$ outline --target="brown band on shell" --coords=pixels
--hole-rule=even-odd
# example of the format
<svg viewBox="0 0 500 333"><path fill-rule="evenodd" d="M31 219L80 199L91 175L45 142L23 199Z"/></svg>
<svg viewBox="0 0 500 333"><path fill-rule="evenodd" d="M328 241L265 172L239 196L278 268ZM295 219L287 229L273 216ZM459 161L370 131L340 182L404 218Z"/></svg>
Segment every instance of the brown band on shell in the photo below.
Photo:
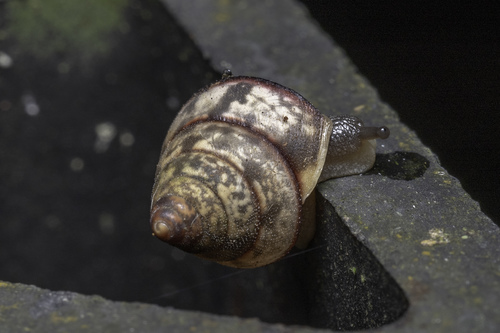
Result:
<svg viewBox="0 0 500 333"><path fill-rule="evenodd" d="M253 132L258 133L277 146L288 161L301 185L301 194L304 200L314 188L320 174L328 146L331 123L330 119L321 114L315 107L299 94L293 90L273 82L259 78L243 77L230 77L202 90L186 103L173 123L165 141L164 148L176 136L182 131L201 122L222 121L248 128Z"/></svg>
<svg viewBox="0 0 500 333"><path fill-rule="evenodd" d="M300 227L301 202L300 189L292 168L281 154L278 148L262 136L245 127L223 122L210 121L193 124L173 137L158 168L157 183L153 201L165 195L172 195L177 186L170 185L173 178L186 177L202 182L216 194L225 188L229 188L231 183L237 183L236 179L226 179L227 171L213 169L214 173L211 178L211 170L204 167L215 166L216 159L240 172L242 179L250 179L247 188L256 195L250 204L256 206L257 214L253 214L258 219L248 218L251 228L257 231L247 233L245 246L233 237L227 237L223 234L216 237L219 245L213 246L209 240L211 233L204 225L204 235L196 246L186 250L204 258L217 261L223 264L235 267L257 267L277 260L292 249ZM227 194L218 199L228 219L235 219L240 213L234 204L238 194L224 190ZM201 221L207 222L212 219L207 217L197 208ZM233 224L243 231L247 228L243 222ZM230 227L233 223L228 222L229 234L233 228ZM225 197L231 200L224 203ZM201 249L203 243L206 250Z"/></svg>

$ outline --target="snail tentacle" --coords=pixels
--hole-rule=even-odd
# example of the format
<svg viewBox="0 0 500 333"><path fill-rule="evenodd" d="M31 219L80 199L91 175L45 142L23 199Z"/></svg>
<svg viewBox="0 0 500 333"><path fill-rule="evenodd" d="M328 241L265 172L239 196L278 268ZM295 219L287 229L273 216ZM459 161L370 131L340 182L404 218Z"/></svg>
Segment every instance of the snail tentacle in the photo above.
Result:
<svg viewBox="0 0 500 333"><path fill-rule="evenodd" d="M182 108L169 129L162 148L153 189L150 221L154 236L200 257L233 267L248 268L263 266L278 260L288 253L295 244L305 248L314 233L314 198L312 194L317 182L336 177L363 172L372 167L375 156L375 138L387 138L389 131L386 127L365 127L359 118L349 116L329 117L323 115L301 95L290 89L273 82L258 78L233 76L226 71L221 80L193 96Z"/></svg>

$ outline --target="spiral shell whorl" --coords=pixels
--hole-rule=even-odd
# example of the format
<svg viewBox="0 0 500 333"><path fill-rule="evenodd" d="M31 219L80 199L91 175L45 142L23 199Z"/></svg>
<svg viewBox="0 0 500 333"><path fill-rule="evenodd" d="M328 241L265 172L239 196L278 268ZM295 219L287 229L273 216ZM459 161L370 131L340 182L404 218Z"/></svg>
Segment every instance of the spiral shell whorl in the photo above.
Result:
<svg viewBox="0 0 500 333"><path fill-rule="evenodd" d="M226 265L238 267L256 267L275 261L287 253L293 246L299 230L301 199L294 174L287 163L273 145L260 136L243 127L221 122L200 122L178 133L165 152L165 162L161 163L153 202L161 203L164 197L176 196L186 198L197 212L203 229L202 235L198 238L193 237L194 243L179 248L204 258L214 260Z"/></svg>
<svg viewBox="0 0 500 333"><path fill-rule="evenodd" d="M152 207L151 226L155 236L164 241L181 247L187 243L192 243L194 239L199 238L202 230L199 217L197 213L190 204L187 203L183 198L175 196L167 196L162 198ZM185 228L185 225L189 225L189 228Z"/></svg>
<svg viewBox="0 0 500 333"><path fill-rule="evenodd" d="M321 173L329 143L332 124L331 120L323 115L311 104L300 95L292 90L273 82L257 78L245 77L232 77L216 83L192 97L181 110L171 126L164 143L164 149L177 133L198 122L217 121L239 125L261 135L278 148L296 175L300 185L301 195L304 202L314 188Z"/></svg>
<svg viewBox="0 0 500 333"><path fill-rule="evenodd" d="M225 265L242 268L259 267L275 261L284 256L294 245L301 228L302 219L301 214L303 202L313 189L320 174L328 145L328 131L332 123L299 95L288 89L267 81L251 78L240 77L228 79L213 85L188 101L174 121L165 140L157 171L152 201L152 217L156 217L155 208L163 215L185 216L183 212L165 213L158 207L166 198L181 197L196 212L194 222L195 232L185 232L189 239L182 244L181 249ZM198 237L198 226L203 230Z"/></svg>

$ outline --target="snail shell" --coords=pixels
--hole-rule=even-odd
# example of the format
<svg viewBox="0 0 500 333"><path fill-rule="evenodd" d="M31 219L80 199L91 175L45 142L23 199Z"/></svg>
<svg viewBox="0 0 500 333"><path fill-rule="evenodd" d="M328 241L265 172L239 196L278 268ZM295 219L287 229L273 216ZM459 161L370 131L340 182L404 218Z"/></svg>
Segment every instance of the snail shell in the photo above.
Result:
<svg viewBox="0 0 500 333"><path fill-rule="evenodd" d="M183 107L170 127L162 148L153 189L151 209L151 226L155 236L183 250L224 265L241 268L251 268L266 265L284 257L296 243L305 247L314 233L314 201L311 195L317 183L330 178L361 173L371 168L375 159L375 138L387 138L390 132L384 127L365 127L357 117L345 116L330 118L318 112L314 106L296 92L273 82L258 78L226 77L192 97Z"/></svg>

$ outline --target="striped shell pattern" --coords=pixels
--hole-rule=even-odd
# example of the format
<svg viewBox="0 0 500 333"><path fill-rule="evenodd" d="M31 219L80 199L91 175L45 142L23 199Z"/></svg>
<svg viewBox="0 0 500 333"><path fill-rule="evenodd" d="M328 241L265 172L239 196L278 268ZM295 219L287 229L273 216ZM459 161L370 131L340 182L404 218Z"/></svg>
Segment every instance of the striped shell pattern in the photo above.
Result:
<svg viewBox="0 0 500 333"><path fill-rule="evenodd" d="M170 128L163 145L152 195L151 222L154 234L159 238L187 252L229 266L241 268L251 268L266 265L283 257L294 245L301 231L307 230L304 205L320 178L327 155L333 124L332 120L318 112L308 101L294 91L267 80L248 77L228 77L214 84L192 97L180 111Z"/></svg>

